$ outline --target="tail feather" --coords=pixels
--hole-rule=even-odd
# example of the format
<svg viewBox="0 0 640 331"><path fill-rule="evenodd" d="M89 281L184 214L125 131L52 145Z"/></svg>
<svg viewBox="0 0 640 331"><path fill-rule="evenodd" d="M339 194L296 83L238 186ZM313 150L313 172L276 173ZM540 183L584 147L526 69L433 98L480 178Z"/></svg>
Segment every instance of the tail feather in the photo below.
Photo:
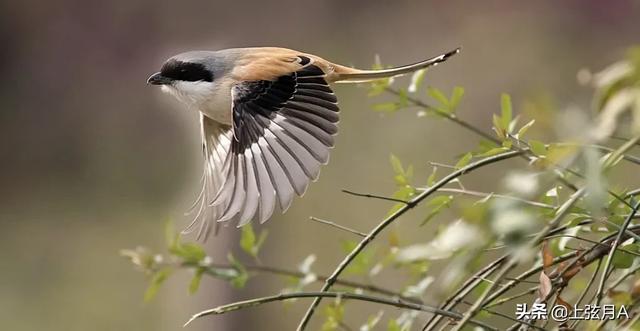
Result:
<svg viewBox="0 0 640 331"><path fill-rule="evenodd" d="M393 68L378 70L362 70L345 67L336 67L337 78L335 80L336 83L355 83L364 82L391 77L399 76L432 66L445 61L450 57L460 52L461 48L456 48L456 49L432 58L412 64Z"/></svg>

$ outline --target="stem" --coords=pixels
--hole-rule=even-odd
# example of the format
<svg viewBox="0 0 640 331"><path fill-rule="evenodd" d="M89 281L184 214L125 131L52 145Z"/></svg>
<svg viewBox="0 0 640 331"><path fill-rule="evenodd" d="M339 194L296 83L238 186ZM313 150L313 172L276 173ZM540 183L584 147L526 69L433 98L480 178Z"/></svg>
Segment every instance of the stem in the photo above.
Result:
<svg viewBox="0 0 640 331"><path fill-rule="evenodd" d="M533 206L548 209L554 209L557 207L552 205L547 204L511 196L498 194L481 192L475 191L452 188L442 188L438 191L443 192L458 193L472 196L481 197L488 197L511 200L521 202ZM425 188L418 187L417 190L424 190Z"/></svg>
<svg viewBox="0 0 640 331"><path fill-rule="evenodd" d="M275 301L282 301L297 298L314 298L327 297L365 301L402 308L432 313L442 315L457 320L461 318L460 314L421 304L406 302L400 299L390 299L346 292L300 292L298 293L289 293L263 297L242 301L220 306L200 312L192 316L183 326L186 326L196 319L204 316L222 314L237 310L256 306ZM496 328L479 321L470 321L474 324L490 330L497 330Z"/></svg>
<svg viewBox="0 0 640 331"><path fill-rule="evenodd" d="M444 301L440 308L445 309L451 309L461 302L465 296L469 294L477 285L481 283L480 277L487 277L499 267L503 263L508 259L508 255L505 255L494 261L477 272L466 280L459 289ZM442 317L438 315L433 315L425 325L422 330L426 330L433 326L434 327L438 324Z"/></svg>
<svg viewBox="0 0 640 331"><path fill-rule="evenodd" d="M494 311L487 308L483 308L482 310L487 313L493 315L501 317L520 324L524 324L528 326L538 330L544 331L546 330L533 324L522 320L518 320L508 315L504 314L500 312ZM464 301L462 302L468 305L471 305L471 303Z"/></svg>
<svg viewBox="0 0 640 331"><path fill-rule="evenodd" d="M603 295L603 291L605 283L607 279L607 275L612 262L613 256L619 245L623 236L633 217L637 212L640 207L640 202L637 202L632 211L629 215L625 220L621 228L618 232L616 239L615 239L607 257L599 284L598 289L596 293L596 305L599 305Z"/></svg>
<svg viewBox="0 0 640 331"><path fill-rule="evenodd" d="M417 99L413 98L409 96L401 95L407 100L416 105L434 113L455 123L498 145L501 145L501 141L496 138L492 135L483 131L478 128L459 118L455 114L444 112L421 101ZM396 96L401 96L400 92L390 88L386 88L385 91Z"/></svg>
<svg viewBox="0 0 640 331"><path fill-rule="evenodd" d="M580 304L584 299L586 296L589 290L597 277L599 271L602 264L602 260L600 258L596 267L587 285L584 289L580 296L577 300L575 304L576 306L580 306ZM570 329L575 329L580 320L578 319L574 321L570 324Z"/></svg>
<svg viewBox="0 0 640 331"><path fill-rule="evenodd" d="M555 145L562 146L568 146L587 147L596 149L607 152L615 152L616 150L612 148L600 145L594 144L590 144L568 143L558 143ZM620 155L626 160L630 162L635 164L640 165L640 158L632 155L622 154L617 155L620 156ZM550 145L546 145L544 146L548 146Z"/></svg>
<svg viewBox="0 0 640 331"><path fill-rule="evenodd" d="M506 261L509 255L505 255L500 258L479 271L475 274L467 279L467 280L458 291L444 301L440 308L448 309L452 309L469 293L475 288L479 282L476 278L479 275L487 275L495 270L498 266ZM492 296L487 299L487 303L492 302L524 279L525 279L542 270L542 265L531 269L520 275L496 291ZM438 324L442 316L435 315L424 325L422 330L430 330ZM552 265L555 265L565 261L577 255L577 252L571 252L559 257L555 258ZM556 228L549 232L549 235L554 235L566 230L566 226ZM592 223L590 221L584 221L578 224L579 226ZM476 281L475 284L471 281Z"/></svg>
<svg viewBox="0 0 640 331"><path fill-rule="evenodd" d="M422 301L418 299L408 297L396 292L383 288L372 285L345 280L336 280L335 284L355 289L361 289L369 292L376 293L392 297L397 297L403 300L420 304ZM262 272L275 275L299 278L303 278L307 275L301 272L260 265L244 265L245 269L252 272ZM206 270L207 274L216 277L219 275L211 269L228 269L235 270L234 266L226 264L210 264ZM316 275L316 281L323 282L327 280L329 276L323 275ZM180 266L191 267L200 267L200 265L189 263L184 263Z"/></svg>
<svg viewBox="0 0 640 331"><path fill-rule="evenodd" d="M522 297L530 295L534 293L538 290L538 286L534 286L536 287L532 287L525 291L520 293L494 302L490 304L486 305L485 309L487 309L504 304L505 303L509 302ZM520 280L515 280L518 281Z"/></svg>
<svg viewBox="0 0 640 331"><path fill-rule="evenodd" d="M625 279L639 271L640 271L640 264L635 267L631 269L630 269L623 275L612 284L605 292L606 293L607 293L612 290L613 290L622 283Z"/></svg>
<svg viewBox="0 0 640 331"><path fill-rule="evenodd" d="M321 292L325 292L329 290L338 277L365 247L383 230L391 223L442 187L451 181L465 174L473 171L486 165L508 159L522 154L524 152L518 151L511 151L477 161L451 173L411 200L401 208L389 216L377 226L364 238L360 242L342 261L327 280L321 290ZM321 297L316 297L303 317L297 329L301 331L305 329L315 310L321 301Z"/></svg>
<svg viewBox="0 0 640 331"><path fill-rule="evenodd" d="M351 190L342 189L341 191L344 193L360 197L371 198L400 203L407 204L409 203L409 201L388 197L377 195L370 194L366 193L361 193L350 191Z"/></svg>
<svg viewBox="0 0 640 331"><path fill-rule="evenodd" d="M636 195L640 195L640 188L633 190L628 192L625 196L625 198L632 197Z"/></svg>
<svg viewBox="0 0 640 331"><path fill-rule="evenodd" d="M640 141L640 135L636 135L631 139L626 142L618 148L612 152L603 165L603 169L607 169L613 165L619 158L624 156L627 151Z"/></svg>
<svg viewBox="0 0 640 331"><path fill-rule="evenodd" d="M366 234L364 233L350 228L336 223L334 222L325 220L311 216L311 217L308 218L313 221L332 226L341 230L343 230L362 237L366 237Z"/></svg>

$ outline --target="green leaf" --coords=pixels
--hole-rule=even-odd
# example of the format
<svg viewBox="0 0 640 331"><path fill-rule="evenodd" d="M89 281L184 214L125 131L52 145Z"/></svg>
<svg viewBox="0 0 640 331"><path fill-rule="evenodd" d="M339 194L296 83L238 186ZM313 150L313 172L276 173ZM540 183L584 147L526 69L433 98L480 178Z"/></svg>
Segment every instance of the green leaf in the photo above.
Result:
<svg viewBox="0 0 640 331"><path fill-rule="evenodd" d="M469 152L467 153L461 157L461 159L456 163L455 168L458 169L462 168L469 164L469 163L473 156L472 153Z"/></svg>
<svg viewBox="0 0 640 331"><path fill-rule="evenodd" d="M484 152L479 154L475 154L476 157L478 157L482 158L500 154L504 152L506 152L510 150L509 148L505 147L497 147Z"/></svg>
<svg viewBox="0 0 640 331"><path fill-rule="evenodd" d="M401 108L407 107L409 106L408 93L405 89L399 89L398 94L398 107Z"/></svg>
<svg viewBox="0 0 640 331"><path fill-rule="evenodd" d="M398 186L405 186L409 184L407 180L407 178L402 175L395 175L394 178L394 180Z"/></svg>
<svg viewBox="0 0 640 331"><path fill-rule="evenodd" d="M494 113L492 117L493 127L494 131L495 131L497 136L501 139L505 139L506 138L505 134L506 130L502 128L501 120L499 116L495 114Z"/></svg>
<svg viewBox="0 0 640 331"><path fill-rule="evenodd" d="M251 224L249 223L242 227L240 242L240 246L245 253L254 258L258 257L259 250L265 241L268 234L266 230L261 231L260 235L257 238Z"/></svg>
<svg viewBox="0 0 640 331"><path fill-rule="evenodd" d="M190 294L192 294L196 293L199 287L205 268L197 268L194 275L190 281L188 290Z"/></svg>
<svg viewBox="0 0 640 331"><path fill-rule="evenodd" d="M206 257L206 253L203 248L199 245L194 243L180 243L178 240L174 245L174 246L169 248L169 252L177 256L182 258L185 262L192 263L197 263L201 261Z"/></svg>
<svg viewBox="0 0 640 331"><path fill-rule="evenodd" d="M387 326L387 331L403 331L400 326L396 320L392 319L393 320L389 320L389 322Z"/></svg>
<svg viewBox="0 0 640 331"><path fill-rule="evenodd" d="M374 256L375 250L369 249L356 256L349 266L346 268L345 272L349 274L362 276L368 274L374 261ZM358 244L358 242L350 240L342 241L342 247L344 252L349 253L353 251Z"/></svg>
<svg viewBox="0 0 640 331"><path fill-rule="evenodd" d="M623 251L617 250L616 251L613 256L612 261L612 265L616 268L621 269L625 269L629 268L633 264L634 256L634 255L628 253ZM632 245L628 245L623 247L626 249Z"/></svg>
<svg viewBox="0 0 640 331"><path fill-rule="evenodd" d="M120 255L128 259L131 263L140 268L144 271L149 273L155 271L158 263L155 256L148 248L139 246L135 249L124 249L120 250Z"/></svg>
<svg viewBox="0 0 640 331"><path fill-rule="evenodd" d="M394 173L399 174L404 176L404 170L402 166L401 162L398 157L394 156L396 155L391 154L390 157L390 162L392 166Z"/></svg>
<svg viewBox="0 0 640 331"><path fill-rule="evenodd" d="M428 87L427 90L427 94L434 99L442 106L447 110L451 109L450 108L449 100L448 99L442 91L434 87Z"/></svg>
<svg viewBox="0 0 640 331"><path fill-rule="evenodd" d="M537 155L540 156L545 156L547 153L547 149L544 143L541 142L536 140L530 140L528 143L532 152Z"/></svg>
<svg viewBox="0 0 640 331"><path fill-rule="evenodd" d="M255 249L256 255L257 257L258 252L265 242L268 235L268 231L266 230L262 230L261 232L255 245Z"/></svg>
<svg viewBox="0 0 640 331"><path fill-rule="evenodd" d="M386 103L381 103L373 105L373 110L377 112L394 112L398 110L399 109L399 105L397 103L393 102L384 102Z"/></svg>
<svg viewBox="0 0 640 331"><path fill-rule="evenodd" d="M453 199L453 196L449 195L442 195L444 196L439 196L432 199L427 203L427 206L432 207L431 211L427 215L420 225L423 226L440 213L443 209L448 207Z"/></svg>
<svg viewBox="0 0 640 331"><path fill-rule="evenodd" d="M501 127L504 131L508 132L508 129L510 124L512 120L512 107L511 98L509 94L503 93L501 96Z"/></svg>
<svg viewBox="0 0 640 331"><path fill-rule="evenodd" d="M164 282L168 278L172 271L172 268L166 267L155 272L152 277L149 286L148 286L144 295L144 301L147 302L151 301L156 295L160 287Z"/></svg>
<svg viewBox="0 0 640 331"><path fill-rule="evenodd" d="M427 185L430 187L434 185L436 181L436 176L437 170L438 168L434 166L432 171L427 180Z"/></svg>
<svg viewBox="0 0 640 331"><path fill-rule="evenodd" d="M527 131L532 127L535 122L535 118L524 125L520 128L516 135L516 138L521 139L522 139Z"/></svg>
<svg viewBox="0 0 640 331"><path fill-rule="evenodd" d="M344 318L344 305L341 301L337 301L325 307L324 312L326 319L321 329L323 331L334 331L338 330L342 323Z"/></svg>
<svg viewBox="0 0 640 331"><path fill-rule="evenodd" d="M409 180L413 177L414 171L414 169L412 165L408 165L408 166L405 172L405 176L407 180Z"/></svg>
<svg viewBox="0 0 640 331"><path fill-rule="evenodd" d="M390 77L385 79L381 79L373 81L372 80L371 86L369 90L368 96L370 97L379 95L382 94L390 85L391 81Z"/></svg>
<svg viewBox="0 0 640 331"><path fill-rule="evenodd" d="M517 125L520 118L520 117L518 114L510 123L508 126L507 132L511 133L512 132L514 131Z"/></svg>
<svg viewBox="0 0 640 331"><path fill-rule="evenodd" d="M170 249L176 245L178 244L180 238L180 234L176 232L174 228L173 223L170 219L165 222L165 228L164 226L165 234L165 239L167 246Z"/></svg>
<svg viewBox="0 0 640 331"><path fill-rule="evenodd" d="M481 139L478 145L477 149L476 154L480 154L488 151L497 147L499 147L501 146L491 141L485 139Z"/></svg>
<svg viewBox="0 0 640 331"><path fill-rule="evenodd" d="M464 88L457 86L453 89L449 103L450 107L452 113L455 112L461 101L463 96L464 96Z"/></svg>
<svg viewBox="0 0 640 331"><path fill-rule="evenodd" d="M249 278L249 275L245 267L234 257L232 253L228 253L227 257L229 261L237 272L237 274L230 281L231 285L236 288L243 288L246 284Z"/></svg>
<svg viewBox="0 0 640 331"><path fill-rule="evenodd" d="M256 242L256 236L252 226L250 222L241 228L240 246L245 253L255 258L256 256L256 252L254 249Z"/></svg>
<svg viewBox="0 0 640 331"><path fill-rule="evenodd" d="M172 254L183 259L186 263L197 263L201 261L206 257L206 253L203 248L199 245L194 243L181 243L180 238L180 234L175 232L172 222L168 221L165 225L165 236L167 243L168 247L168 251Z"/></svg>
<svg viewBox="0 0 640 331"><path fill-rule="evenodd" d="M392 195L393 198L408 201L415 196L416 190L413 186L409 185L398 185L400 186L398 190ZM403 203L397 203L392 207L388 213L389 216L407 204Z"/></svg>

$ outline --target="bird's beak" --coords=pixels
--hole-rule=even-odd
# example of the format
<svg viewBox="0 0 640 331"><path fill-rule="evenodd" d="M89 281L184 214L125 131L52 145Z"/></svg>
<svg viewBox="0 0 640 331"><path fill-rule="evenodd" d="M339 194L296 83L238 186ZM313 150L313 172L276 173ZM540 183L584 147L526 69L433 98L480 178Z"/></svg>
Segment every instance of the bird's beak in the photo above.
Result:
<svg viewBox="0 0 640 331"><path fill-rule="evenodd" d="M172 79L169 78L164 76L159 72L157 72L150 76L147 81L148 84L157 85L166 85L171 83Z"/></svg>

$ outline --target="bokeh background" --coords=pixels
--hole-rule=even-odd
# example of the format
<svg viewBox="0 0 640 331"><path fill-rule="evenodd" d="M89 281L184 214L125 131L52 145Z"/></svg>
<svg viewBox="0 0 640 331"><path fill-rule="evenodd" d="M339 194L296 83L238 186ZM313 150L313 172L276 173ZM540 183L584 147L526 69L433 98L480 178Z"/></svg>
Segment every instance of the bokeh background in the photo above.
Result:
<svg viewBox="0 0 640 331"><path fill-rule="evenodd" d="M0 330L178 330L191 313L234 300L275 293L284 285L281 279L267 276L253 279L248 287L237 292L221 281L206 279L197 295L187 294L188 274L172 276L152 302L143 304L142 296L148 280L117 253L122 249L141 245L163 250L163 224L170 218L180 227L186 221L181 215L197 192L200 160L196 115L183 110L155 88L145 85L145 79L173 54L190 49L216 49L247 46L281 46L311 52L342 64L370 67L377 53L385 64L405 64L463 45L463 53L428 73L426 83L447 90L458 84L467 90L459 115L488 130L491 126L489 114L497 110L500 92L511 92L517 108L528 98L545 98L561 107L573 105L589 107L591 90L576 83L576 72L585 67L597 70L622 57L626 48L639 41L640 1L540 1L516 4L508 1L241 1L25 1L0 1ZM390 116L371 111L371 105L385 98L368 99L365 87L337 86L342 111L341 132L330 163L303 199L297 199L289 212L265 224L270 233L261 255L263 264L293 268L313 251L319 257L313 270L327 274L343 256L339 239L351 239L349 235L307 220L311 214L363 230L369 230L390 208L385 202L350 197L339 192L341 188L386 194L395 190L388 156L391 152L415 166L418 180L424 180L429 172L428 160L452 164L462 152L472 149L478 139L451 124L429 118L416 119L415 112L405 111ZM288 305L276 304L197 321L188 330L281 330L294 328L308 303ZM206 244L207 252L222 261L228 251L237 251L238 230L230 226ZM398 222L397 229L407 241L427 240L433 233L417 226L423 214L414 211ZM490 191L500 186L501 167L470 178L466 185ZM388 276L376 280L389 288L399 288L398 280ZM378 308L364 304L355 310L363 319Z"/></svg>

